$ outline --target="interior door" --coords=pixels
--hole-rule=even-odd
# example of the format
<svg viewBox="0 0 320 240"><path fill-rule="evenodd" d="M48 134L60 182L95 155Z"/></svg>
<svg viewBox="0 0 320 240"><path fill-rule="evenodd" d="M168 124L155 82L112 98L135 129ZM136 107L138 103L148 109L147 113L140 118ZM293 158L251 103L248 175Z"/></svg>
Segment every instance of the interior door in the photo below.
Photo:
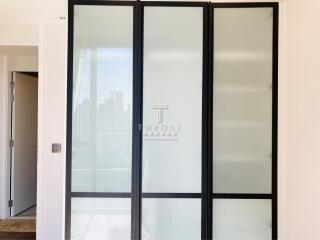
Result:
<svg viewBox="0 0 320 240"><path fill-rule="evenodd" d="M133 7L129 5L124 5L119 1L118 5L95 6L91 5L77 5L74 9L74 44L73 85L72 128L67 129L72 131L72 152L71 203L71 239L84 239L129 240L131 231L131 185L132 139L133 49Z"/></svg>
<svg viewBox="0 0 320 240"><path fill-rule="evenodd" d="M202 132L202 125L203 41L203 5L187 6L180 6L168 5L159 7L145 4L144 11L143 91L143 118L142 175L142 240L196 240L201 239L201 208Z"/></svg>
<svg viewBox="0 0 320 240"><path fill-rule="evenodd" d="M213 9L213 43L214 47L213 60L214 69L213 82L213 164L212 169L213 187L213 239L218 240L234 239L241 240L258 240L277 239L276 224L277 215L276 210L276 133L276 90L277 84L273 75L275 70L274 49L276 45L273 39L275 28L274 23L275 13L273 7L262 5L242 5L242 9L234 5L216 4Z"/></svg>
<svg viewBox="0 0 320 240"><path fill-rule="evenodd" d="M12 138L14 141L12 152L11 198L13 201L13 205L11 211L11 215L14 216L23 211L36 204L37 166L37 111L38 81L36 77L35 77L20 73L14 73L13 77L14 85L13 93L14 97L12 112Z"/></svg>

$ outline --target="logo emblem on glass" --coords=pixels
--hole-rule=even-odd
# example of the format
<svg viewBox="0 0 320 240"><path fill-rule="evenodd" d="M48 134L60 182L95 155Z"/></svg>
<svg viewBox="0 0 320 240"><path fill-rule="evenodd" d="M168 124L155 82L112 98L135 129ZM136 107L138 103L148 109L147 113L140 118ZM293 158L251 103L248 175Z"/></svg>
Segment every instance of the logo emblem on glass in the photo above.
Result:
<svg viewBox="0 0 320 240"><path fill-rule="evenodd" d="M166 121L165 117L163 116L167 114L167 111L170 111L169 106L170 105L154 105L153 104L152 109L154 112L155 119L155 123L146 123L143 128L144 138L144 140L170 141L177 141L180 133L182 132L182 127L181 125Z"/></svg>

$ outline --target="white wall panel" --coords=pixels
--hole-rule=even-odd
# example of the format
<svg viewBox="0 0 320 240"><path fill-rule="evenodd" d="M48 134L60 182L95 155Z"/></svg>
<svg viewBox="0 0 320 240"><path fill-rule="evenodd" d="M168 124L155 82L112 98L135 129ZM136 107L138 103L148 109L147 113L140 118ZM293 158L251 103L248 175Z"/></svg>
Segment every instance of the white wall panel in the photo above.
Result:
<svg viewBox="0 0 320 240"><path fill-rule="evenodd" d="M7 146L8 146L6 141L7 137L6 126L7 122L6 121L7 119L5 113L7 110L7 87L6 89L7 83L7 56L0 56L0 117L0 173L0 211L0 219L6 216L8 209L6 206L6 201L4 196L6 195L8 189L7 174L8 174L6 164L7 150Z"/></svg>
<svg viewBox="0 0 320 240"><path fill-rule="evenodd" d="M285 133L285 143L284 147L285 157L285 172L280 174L285 174L283 190L285 194L284 208L285 213L284 217L285 225L285 240L299 240L303 239L314 240L320 239L319 217L320 215L320 192L319 188L320 176L320 104L320 63L319 59L320 53L320 32L318 27L320 20L320 0L288 0L285 6L284 26L285 36L284 46L285 48L285 60L284 64L285 74Z"/></svg>
<svg viewBox="0 0 320 240"><path fill-rule="evenodd" d="M65 150L66 116L66 29L65 23L44 23L41 27L40 37L39 58L39 117L38 121L39 123L38 180L38 202L37 225L37 239L54 240L58 240L63 239L64 227L64 201L65 196L64 191L65 187ZM51 143L62 143L62 149L61 153L51 153Z"/></svg>

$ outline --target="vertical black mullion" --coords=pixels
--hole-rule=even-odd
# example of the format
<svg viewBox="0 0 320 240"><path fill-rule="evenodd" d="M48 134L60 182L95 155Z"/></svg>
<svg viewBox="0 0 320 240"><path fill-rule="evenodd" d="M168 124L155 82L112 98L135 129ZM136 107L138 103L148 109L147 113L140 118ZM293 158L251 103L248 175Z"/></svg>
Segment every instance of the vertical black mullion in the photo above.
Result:
<svg viewBox="0 0 320 240"><path fill-rule="evenodd" d="M72 108L73 102L72 104L73 98L73 51L74 19L74 5L72 1L69 1L68 6L68 53L67 76L67 114L66 112L67 120L67 130L66 145L67 143L66 150L66 185L65 220L65 239L71 239L71 179L72 169L71 171L72 165Z"/></svg>
<svg viewBox="0 0 320 240"><path fill-rule="evenodd" d="M277 142L278 136L278 42L279 20L279 6L276 2L273 8L273 46L272 69L272 84L273 88L272 97L272 109L273 107L272 116L272 126L273 124L272 131L272 239L277 239L278 235L278 200L277 202L278 194L278 188L277 184L278 174L278 140Z"/></svg>
<svg viewBox="0 0 320 240"><path fill-rule="evenodd" d="M212 98L211 100L212 92L210 73L211 66L210 63L211 50L210 35L210 28L212 27L210 21L210 8L209 4L203 7L203 75L202 108L202 207L201 214L202 218L201 233L201 239L212 239L212 153L212 146L211 142L212 134Z"/></svg>
<svg viewBox="0 0 320 240"><path fill-rule="evenodd" d="M208 124L207 113L208 115L207 108L207 91L208 87L207 60L208 51L207 50L208 41L207 36L207 21L208 11L205 6L203 9L203 58L202 62L203 68L202 78L203 83L202 90L202 193L201 216L202 220L201 227L201 239L207 239L207 232L208 210L208 194L207 190L208 180L208 171L207 173L208 165L208 156L207 152L208 148L207 143L207 130Z"/></svg>
<svg viewBox="0 0 320 240"><path fill-rule="evenodd" d="M143 81L142 77L143 51L143 7L141 2L135 2L133 9L134 12L133 17L133 125L132 132L133 130L132 153L132 189L131 220L131 238L134 240L139 240L141 237L141 202L142 162L142 123Z"/></svg>
<svg viewBox="0 0 320 240"><path fill-rule="evenodd" d="M214 54L214 14L213 7L209 3L208 31L208 55L209 53L208 60L209 83L208 98L208 144L209 148L208 155L208 194L209 208L208 233L209 239L213 239L213 197L212 199L213 193L213 98L214 90L213 92L214 84L214 76L213 78L214 68L213 60Z"/></svg>

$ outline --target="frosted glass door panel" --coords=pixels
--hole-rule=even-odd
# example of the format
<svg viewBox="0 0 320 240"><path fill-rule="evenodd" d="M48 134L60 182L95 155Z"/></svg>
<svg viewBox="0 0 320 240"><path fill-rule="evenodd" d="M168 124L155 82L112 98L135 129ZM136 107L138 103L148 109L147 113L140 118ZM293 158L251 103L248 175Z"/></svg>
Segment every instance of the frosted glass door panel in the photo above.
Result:
<svg viewBox="0 0 320 240"><path fill-rule="evenodd" d="M72 170L72 191L81 192L131 192L131 186L132 106L132 64L133 12L132 7L120 6L75 6L74 33L73 102Z"/></svg>
<svg viewBox="0 0 320 240"><path fill-rule="evenodd" d="M271 200L253 200L241 199L243 200L235 199L215 199L213 202L213 239L218 240L268 240L272 239Z"/></svg>
<svg viewBox="0 0 320 240"><path fill-rule="evenodd" d="M201 240L201 199L143 199L142 204L142 240Z"/></svg>
<svg viewBox="0 0 320 240"><path fill-rule="evenodd" d="M143 192L201 192L201 145L202 89L202 49L203 27L203 9L199 7L144 7L144 57L143 134Z"/></svg>
<svg viewBox="0 0 320 240"><path fill-rule="evenodd" d="M273 31L273 8L215 8L214 13L214 81L213 143L214 162L213 167L213 191L217 193L271 193L272 133L272 53Z"/></svg>
<svg viewBox="0 0 320 240"><path fill-rule="evenodd" d="M131 199L112 199L78 198L72 198L71 215L71 240L131 240Z"/></svg>

